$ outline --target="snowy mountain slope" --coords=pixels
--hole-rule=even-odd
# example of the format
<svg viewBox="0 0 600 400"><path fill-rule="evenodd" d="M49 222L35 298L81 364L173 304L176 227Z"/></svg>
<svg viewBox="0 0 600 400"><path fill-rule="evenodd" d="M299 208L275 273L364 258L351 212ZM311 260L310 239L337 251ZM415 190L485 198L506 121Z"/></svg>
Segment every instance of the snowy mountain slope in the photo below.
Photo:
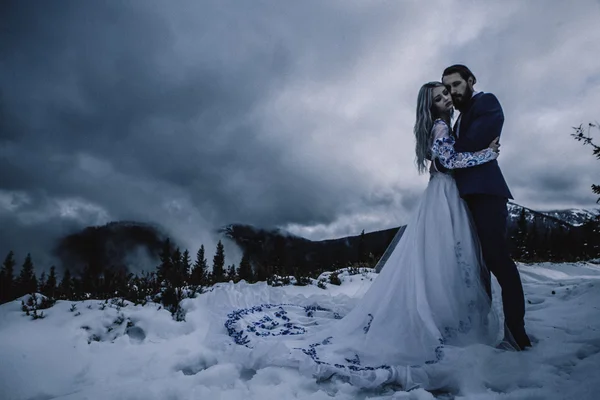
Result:
<svg viewBox="0 0 600 400"><path fill-rule="evenodd" d="M531 222L536 218L545 221L545 224L553 224L562 222L571 226L577 227L582 225L590 220L594 219L600 215L600 209L592 209L588 210L582 209L567 209L561 210L539 211L524 207L512 202L508 202L509 218L514 224L519 219L521 211L525 210L526 219Z"/></svg>
<svg viewBox="0 0 600 400"><path fill-rule="evenodd" d="M594 219L600 216L600 209L569 209L563 210L542 211L543 214L559 219L568 223L574 226L581 226L586 222Z"/></svg>
<svg viewBox="0 0 600 400"><path fill-rule="evenodd" d="M561 226L568 228L572 226L568 222L555 216L545 214L545 213L522 206L512 202L509 202L507 206L508 210L508 222L509 226L516 226L522 212L524 211L527 222L531 224L534 223L553 228Z"/></svg>
<svg viewBox="0 0 600 400"><path fill-rule="evenodd" d="M141 307L126 303L91 300L77 302L61 301L45 312L46 318L34 320L24 316L18 301L0 305L0 392L5 400L38 399L182 399L433 399L434 395L419 388L408 393L385 388L377 391L362 391L334 379L319 384L296 369L269 367L256 370L236 361L236 346L223 325L229 311L262 303L322 304L343 313L352 308L369 287L376 274L367 271L357 275L340 274L341 286L326 284L326 290L313 285L305 286L270 287L263 283L218 284L213 290L182 302L187 313L185 322L175 322L169 313L154 303ZM597 373L600 367L600 311L596 305L600 303L600 266L592 264L544 264L520 265L527 301L526 326L537 342L532 349L522 353L502 352L491 358L482 354L466 370L456 371L462 378L461 392L457 394L436 394L441 399L505 399L596 399L600 389ZM221 340L220 346L215 346L208 338Z"/></svg>

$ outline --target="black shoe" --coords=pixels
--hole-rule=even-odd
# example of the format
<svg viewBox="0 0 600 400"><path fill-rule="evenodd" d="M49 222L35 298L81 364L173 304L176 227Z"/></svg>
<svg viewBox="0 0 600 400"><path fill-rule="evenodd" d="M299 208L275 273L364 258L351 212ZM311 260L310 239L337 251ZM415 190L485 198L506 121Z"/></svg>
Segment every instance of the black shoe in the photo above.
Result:
<svg viewBox="0 0 600 400"><path fill-rule="evenodd" d="M521 350L517 348L516 345L511 344L507 339L505 339L497 345L495 347L496 349L506 351L518 351Z"/></svg>
<svg viewBox="0 0 600 400"><path fill-rule="evenodd" d="M531 342L524 328L519 329L513 329L509 332L505 332L505 336L504 340L517 346L517 351L522 351L532 347Z"/></svg>
<svg viewBox="0 0 600 400"><path fill-rule="evenodd" d="M520 345L521 351L526 350L532 347L532 345L528 337L526 339L519 341L518 343L519 347Z"/></svg>
<svg viewBox="0 0 600 400"><path fill-rule="evenodd" d="M513 337L517 345L519 346L520 350L525 350L532 347L531 341L530 340L528 336L525 332L524 329L523 331L516 334L513 333Z"/></svg>

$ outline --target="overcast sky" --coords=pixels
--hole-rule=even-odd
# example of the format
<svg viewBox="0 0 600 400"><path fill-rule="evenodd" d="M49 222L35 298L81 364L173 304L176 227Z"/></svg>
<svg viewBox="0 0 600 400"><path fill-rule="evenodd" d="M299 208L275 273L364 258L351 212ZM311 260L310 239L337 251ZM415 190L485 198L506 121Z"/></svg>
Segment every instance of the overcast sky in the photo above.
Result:
<svg viewBox="0 0 600 400"><path fill-rule="evenodd" d="M354 1L350 0L288 1L59 1L2 1L0 20L0 257L13 248L21 258L27 250L40 258L57 237L89 225L118 220L132 220L157 223L194 253L202 242L212 250L216 237L210 231L231 222L281 228L311 239L333 238L403 225L426 186L429 177L418 174L414 164L413 122L418 89L426 81L439 80L446 65L466 63L479 79L475 89L495 93L504 108L505 118L500 165L517 203L539 210L597 206L589 185L600 182L600 166L589 149L569 137L574 125L600 120L600 6L598 1Z"/></svg>

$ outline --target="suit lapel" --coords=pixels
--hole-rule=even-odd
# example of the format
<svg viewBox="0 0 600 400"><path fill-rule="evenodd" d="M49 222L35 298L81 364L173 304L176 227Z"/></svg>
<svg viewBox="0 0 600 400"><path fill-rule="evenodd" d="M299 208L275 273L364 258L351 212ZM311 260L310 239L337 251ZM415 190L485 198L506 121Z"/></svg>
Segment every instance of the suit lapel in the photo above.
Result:
<svg viewBox="0 0 600 400"><path fill-rule="evenodd" d="M471 118L471 113L474 104L477 100L484 92L480 92L472 97L468 107L459 117L453 131L456 138L457 125L460 121L460 129L458 133L460 135L457 139L465 136L468 132L470 126Z"/></svg>
<svg viewBox="0 0 600 400"><path fill-rule="evenodd" d="M462 113L456 121L455 122L452 131L453 136L455 140L458 139L457 133L459 124L461 120L462 116Z"/></svg>

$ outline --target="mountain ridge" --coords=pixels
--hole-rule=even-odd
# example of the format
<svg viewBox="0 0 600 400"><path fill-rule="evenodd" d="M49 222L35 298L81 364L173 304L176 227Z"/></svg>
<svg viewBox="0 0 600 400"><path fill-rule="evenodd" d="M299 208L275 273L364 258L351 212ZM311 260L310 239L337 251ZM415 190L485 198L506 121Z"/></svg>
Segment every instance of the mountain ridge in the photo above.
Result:
<svg viewBox="0 0 600 400"><path fill-rule="evenodd" d="M247 253L254 264L269 265L279 265L283 268L314 272L328 269L333 266L359 262L374 264L379 261L394 238L399 239L406 225L356 235L320 240L312 240L295 235L280 228L267 229L245 224L228 224L218 229L217 233L223 238L231 239L242 251ZM63 267L68 267L75 271L79 271L86 267L97 265L100 268L134 269L133 259L138 259L141 253L148 264L156 263L164 241L169 235L157 225L152 223L131 221L114 221L102 226L90 226L61 238L53 253L62 261ZM508 206L509 215L508 226L509 237L514 236L519 227L519 220L523 212L528 226L545 234L552 231L568 232L581 229L586 222L598 217L600 210L590 210L570 209L546 211L538 211L510 202ZM178 246L176 238L170 237L173 248ZM193 255L196 249L189 249Z"/></svg>

